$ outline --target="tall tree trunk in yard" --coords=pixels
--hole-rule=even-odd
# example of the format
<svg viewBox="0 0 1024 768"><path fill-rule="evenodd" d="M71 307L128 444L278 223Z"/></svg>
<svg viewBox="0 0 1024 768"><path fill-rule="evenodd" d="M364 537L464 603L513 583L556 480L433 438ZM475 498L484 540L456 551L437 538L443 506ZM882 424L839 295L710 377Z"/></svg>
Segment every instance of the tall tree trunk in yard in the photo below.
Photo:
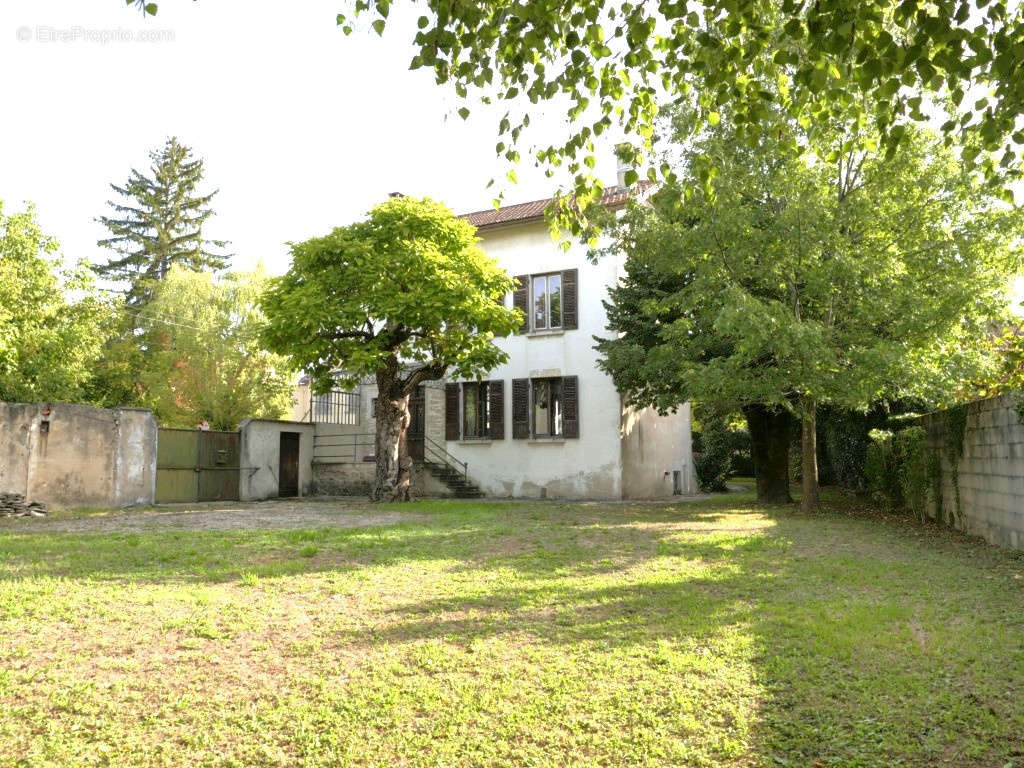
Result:
<svg viewBox="0 0 1024 768"><path fill-rule="evenodd" d="M372 501L408 501L410 497L411 475L411 459L408 452L406 434L410 421L409 394L401 394L397 363L377 372L378 396L377 400L375 450L376 471L375 482L371 497Z"/></svg>
<svg viewBox="0 0 1024 768"><path fill-rule="evenodd" d="M802 396L800 401L802 418L802 490L801 511L808 512L815 510L818 504L819 495L817 454L816 419L817 403L812 397Z"/></svg>
<svg viewBox="0 0 1024 768"><path fill-rule="evenodd" d="M792 437L793 418L790 412L782 408L773 409L760 405L749 405L743 408L751 439L751 451L755 472L757 500L763 503L791 503L789 469L790 446Z"/></svg>

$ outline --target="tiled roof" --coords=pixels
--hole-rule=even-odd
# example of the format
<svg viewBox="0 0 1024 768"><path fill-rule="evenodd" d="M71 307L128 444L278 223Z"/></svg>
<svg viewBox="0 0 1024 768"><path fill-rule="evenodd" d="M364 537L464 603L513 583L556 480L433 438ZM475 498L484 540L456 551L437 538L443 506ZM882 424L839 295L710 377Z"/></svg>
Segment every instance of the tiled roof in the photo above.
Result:
<svg viewBox="0 0 1024 768"><path fill-rule="evenodd" d="M543 220L545 209L553 202L554 198L544 199L504 206L497 209L493 208L459 215L479 229L487 229L509 224ZM600 203L608 207L616 208L624 205L630 195L630 191L627 187L615 186L604 189ZM647 189L652 183L644 181L640 183L637 188L641 192Z"/></svg>

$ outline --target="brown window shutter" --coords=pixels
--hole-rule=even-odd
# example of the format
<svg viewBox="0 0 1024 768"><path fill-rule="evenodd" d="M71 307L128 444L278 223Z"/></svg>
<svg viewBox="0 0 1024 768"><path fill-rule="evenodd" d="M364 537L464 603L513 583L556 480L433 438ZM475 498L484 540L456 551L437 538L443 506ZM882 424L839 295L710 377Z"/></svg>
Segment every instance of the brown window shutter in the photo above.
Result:
<svg viewBox="0 0 1024 768"><path fill-rule="evenodd" d="M529 399L530 379L512 379L512 439L526 439L530 437Z"/></svg>
<svg viewBox="0 0 1024 768"><path fill-rule="evenodd" d="M577 376L562 377L561 385L563 416L563 437L568 438L579 438L579 403L578 380Z"/></svg>
<svg viewBox="0 0 1024 768"><path fill-rule="evenodd" d="M504 419L504 380L494 380L489 382L488 396L489 400L489 437L493 440L503 440L505 436Z"/></svg>
<svg viewBox="0 0 1024 768"><path fill-rule="evenodd" d="M529 308L530 279L529 275L522 275L515 278L517 286L513 293L513 308L519 309L523 314L523 323L519 330L520 335L529 331L530 306Z"/></svg>
<svg viewBox="0 0 1024 768"><path fill-rule="evenodd" d="M567 329L578 329L578 269L570 269L562 272L562 328Z"/></svg>
<svg viewBox="0 0 1024 768"><path fill-rule="evenodd" d="M459 408L459 402L460 388L458 383L447 383L445 386L445 440L460 440Z"/></svg>

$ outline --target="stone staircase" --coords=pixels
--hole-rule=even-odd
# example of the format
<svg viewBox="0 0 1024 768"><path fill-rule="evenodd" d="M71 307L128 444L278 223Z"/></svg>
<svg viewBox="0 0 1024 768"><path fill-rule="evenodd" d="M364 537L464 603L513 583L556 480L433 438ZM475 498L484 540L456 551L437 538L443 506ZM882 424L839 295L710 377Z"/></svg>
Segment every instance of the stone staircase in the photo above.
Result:
<svg viewBox="0 0 1024 768"><path fill-rule="evenodd" d="M451 490L454 497L459 498L483 498L485 493L464 474L448 464L430 460L425 460L421 462L422 467Z"/></svg>

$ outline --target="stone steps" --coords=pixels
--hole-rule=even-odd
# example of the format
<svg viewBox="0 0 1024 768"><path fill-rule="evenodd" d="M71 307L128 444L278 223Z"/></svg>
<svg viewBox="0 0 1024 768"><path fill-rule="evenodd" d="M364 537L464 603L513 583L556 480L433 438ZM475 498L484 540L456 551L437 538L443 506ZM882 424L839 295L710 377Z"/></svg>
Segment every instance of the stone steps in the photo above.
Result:
<svg viewBox="0 0 1024 768"><path fill-rule="evenodd" d="M457 498L481 498L485 495L477 485L457 471L447 465L429 461L424 461L423 466L430 472L432 476L444 483L452 492L453 496Z"/></svg>

